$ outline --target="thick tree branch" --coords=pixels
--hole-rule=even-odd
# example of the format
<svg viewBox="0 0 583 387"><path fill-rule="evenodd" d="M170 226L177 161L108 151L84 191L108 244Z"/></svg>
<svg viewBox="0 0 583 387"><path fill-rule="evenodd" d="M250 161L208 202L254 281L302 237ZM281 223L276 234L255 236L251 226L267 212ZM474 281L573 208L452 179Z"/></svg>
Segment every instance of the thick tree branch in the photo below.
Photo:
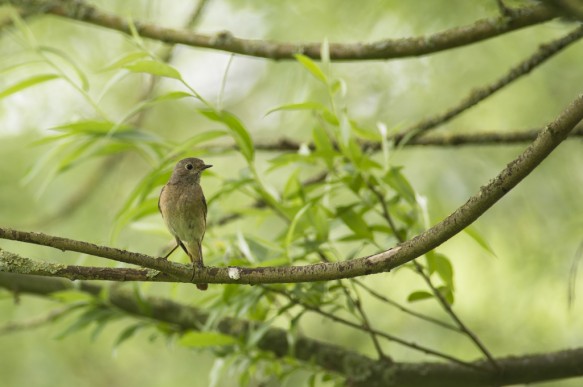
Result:
<svg viewBox="0 0 583 387"><path fill-rule="evenodd" d="M486 372L451 363L405 363L397 362L389 365L384 361L375 361L358 353L333 345L305 337L298 338L292 348L287 340L287 331L270 327L257 344L259 348L279 356L292 356L301 361L308 362L331 372L339 373L347 378L347 385L355 387L365 386L370 387L382 386L389 387L472 387L529 383L583 376L583 348L540 354L495 358L500 367L500 372ZM139 300L130 292L119 289L111 289L107 292L102 292L102 287L81 281L75 284L68 280L50 278L25 276L0 272L0 287L17 292L47 297L54 292L75 289L95 296L99 295L108 297L108 304L137 317L151 319L171 324L183 330L197 330L207 322L208 314L199 309L177 303L167 299L148 297L143 297ZM253 323L240 319L226 318L216 323L216 329L221 333L238 337L245 337L252 329ZM485 362L475 362L476 366L483 367ZM144 303L148 304L149 308L144 308Z"/></svg>
<svg viewBox="0 0 583 387"><path fill-rule="evenodd" d="M49 296L52 292L74 289L96 296L107 294L108 302L112 305L132 315L156 320L175 325L182 330L198 330L208 322L209 314L199 309L177 303L168 299L149 297L144 297L139 300L133 294L122 289L111 288L106 292L102 291L103 287L84 282L80 282L73 285L71 281L52 278L34 277L2 273L0 271L0 287L15 291L19 293L29 293L42 296ZM290 345L287 338L288 332L282 329L270 328L257 343L259 349L271 352L280 357L292 355L299 360L313 363L324 369L345 375L349 375L354 371L351 367L379 368L380 364L367 357L340 347L304 337L298 337L293 346ZM215 324L215 329L222 333L243 339L255 329L260 328L257 323L235 318L223 318ZM149 306L144 309L144 303ZM383 368L388 364L384 363Z"/></svg>
<svg viewBox="0 0 583 387"><path fill-rule="evenodd" d="M124 282L127 281L136 281L177 282L180 280L155 270L149 269L116 268L102 267L92 267L60 264L34 260L9 252L0 248L0 271L18 274L23 274L50 277L55 277L66 278L72 280L103 280Z"/></svg>
<svg viewBox="0 0 583 387"><path fill-rule="evenodd" d="M491 38L522 28L551 20L556 16L553 11L541 4L529 7L508 10L508 15L479 20L470 25L455 28L427 36L397 39L389 39L368 43L330 43L330 60L364 60L397 58L426 55L474 43ZM136 29L140 36L168 43L220 50L250 56L279 60L294 59L294 54L301 53L315 59L320 59L321 51L321 43L299 43L279 42L238 38L227 32L211 35L198 34L190 31L165 28L149 23L134 21ZM126 19L115 14L103 11L82 1L47 1L43 12L89 23L130 34L130 27ZM22 0L9 2L17 6L26 8L31 0Z"/></svg>
<svg viewBox="0 0 583 387"><path fill-rule="evenodd" d="M533 143L476 194L444 220L415 237L388 250L369 256L346 261L319 263L302 266L280 267L259 267L255 268L233 267L227 268L207 267L196 272L192 283L232 283L247 284L304 282L349 278L389 271L430 251L460 232L476 220L519 183L531 172L560 144L583 117L583 94L577 97L561 114L542 131ZM0 228L0 238L15 240L94 255L161 271L188 283L191 267L146 255L69 239L42 234Z"/></svg>

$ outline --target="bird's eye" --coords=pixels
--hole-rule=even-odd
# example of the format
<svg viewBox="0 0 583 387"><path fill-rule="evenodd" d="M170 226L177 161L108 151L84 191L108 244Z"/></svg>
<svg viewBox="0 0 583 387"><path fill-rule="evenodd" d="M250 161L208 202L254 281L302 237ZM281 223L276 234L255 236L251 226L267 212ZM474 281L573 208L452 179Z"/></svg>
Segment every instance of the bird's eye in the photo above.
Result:
<svg viewBox="0 0 583 387"><path fill-rule="evenodd" d="M186 164L185 168L189 170L192 170L193 169L193 165L191 164Z"/></svg>

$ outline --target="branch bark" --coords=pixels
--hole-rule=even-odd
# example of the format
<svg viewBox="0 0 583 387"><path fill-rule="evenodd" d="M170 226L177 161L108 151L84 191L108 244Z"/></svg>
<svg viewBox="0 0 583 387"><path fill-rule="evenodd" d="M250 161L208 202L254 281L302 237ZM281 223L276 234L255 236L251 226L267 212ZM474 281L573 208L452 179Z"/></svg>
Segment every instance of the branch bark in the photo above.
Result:
<svg viewBox="0 0 583 387"><path fill-rule="evenodd" d="M556 15L552 9L540 5L508 10L507 15L479 20L470 25L453 28L432 35L397 39L389 39L367 43L330 43L329 48L330 60L367 60L400 58L426 55L471 44L498 36L515 30L552 20ZM149 23L134 21L136 29L140 36L172 44L180 44L194 47L207 48L256 57L278 60L293 60L295 54L302 53L314 59L321 59L321 43L306 43L276 42L265 40L255 40L239 38L226 31L213 35L194 33L190 31L165 28ZM114 14L99 9L82 1L46 1L43 11L46 13L81 21L129 34L130 26L126 20ZM1 2L26 8L30 6L31 0Z"/></svg>
<svg viewBox="0 0 583 387"><path fill-rule="evenodd" d="M249 284L307 282L340 279L385 272L402 265L435 248L455 235L475 221L528 175L566 138L569 133L583 118L583 94L577 97L563 112L540 133L533 143L475 195L445 219L424 232L409 240L385 251L369 256L345 261L286 267L258 267L254 268L234 267L225 268L215 267L207 267L196 272L192 283L228 283ZM94 255L157 270L174 277L184 282L190 282L191 267L146 255L69 239L36 233L0 228L0 238L15 240Z"/></svg>

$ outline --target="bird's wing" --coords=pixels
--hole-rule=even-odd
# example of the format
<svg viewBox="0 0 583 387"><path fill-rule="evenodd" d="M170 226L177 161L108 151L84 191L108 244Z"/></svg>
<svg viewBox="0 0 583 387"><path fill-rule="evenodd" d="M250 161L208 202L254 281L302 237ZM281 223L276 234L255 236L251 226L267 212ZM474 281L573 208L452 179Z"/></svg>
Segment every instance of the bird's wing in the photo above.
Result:
<svg viewBox="0 0 583 387"><path fill-rule="evenodd" d="M161 208L160 203L164 190L166 187L167 186L163 186L162 190L161 190L158 202L158 207L160 214L161 212L162 218L164 218L164 215Z"/></svg>

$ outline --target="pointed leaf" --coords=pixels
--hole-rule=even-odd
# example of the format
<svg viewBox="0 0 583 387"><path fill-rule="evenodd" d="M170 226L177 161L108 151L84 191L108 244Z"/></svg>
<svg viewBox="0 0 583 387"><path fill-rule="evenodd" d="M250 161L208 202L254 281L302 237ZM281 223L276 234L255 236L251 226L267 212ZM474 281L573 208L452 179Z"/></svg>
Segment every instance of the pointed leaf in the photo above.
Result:
<svg viewBox="0 0 583 387"><path fill-rule="evenodd" d="M142 61L130 63L123 66L127 70L138 73L147 73L158 76L180 80L182 80L180 73L173 67L165 63L160 62L151 60L142 60Z"/></svg>
<svg viewBox="0 0 583 387"><path fill-rule="evenodd" d="M247 130L240 120L234 114L224 111L218 111L211 109L200 109L201 114L214 121L220 122L226 125L229 129L241 152L248 162L252 162L254 158L254 153L255 151L252 139Z"/></svg>
<svg viewBox="0 0 583 387"><path fill-rule="evenodd" d="M287 104L279 106L270 110L265 114L266 116L274 112L283 111L299 111L303 110L316 111L322 111L326 109L321 103L308 101L309 102L297 103Z"/></svg>
<svg viewBox="0 0 583 387"><path fill-rule="evenodd" d="M407 299L408 302L413 302L432 298L433 296L434 295L426 291L415 291L410 294Z"/></svg>
<svg viewBox="0 0 583 387"><path fill-rule="evenodd" d="M58 75L52 74L44 74L40 75L36 75L21 81L1 91L0 92L0 99L2 99L25 89L36 85L45 82L55 79L60 78Z"/></svg>
<svg viewBox="0 0 583 387"><path fill-rule="evenodd" d="M327 84L327 77L317 64L313 60L306 56L302 54L295 54L294 56L296 60L304 66L312 75L325 84Z"/></svg>
<svg viewBox="0 0 583 387"><path fill-rule="evenodd" d="M207 347L218 346L233 345L239 342L233 337L218 333L210 332L188 332L181 337L179 341L180 344L187 347Z"/></svg>

